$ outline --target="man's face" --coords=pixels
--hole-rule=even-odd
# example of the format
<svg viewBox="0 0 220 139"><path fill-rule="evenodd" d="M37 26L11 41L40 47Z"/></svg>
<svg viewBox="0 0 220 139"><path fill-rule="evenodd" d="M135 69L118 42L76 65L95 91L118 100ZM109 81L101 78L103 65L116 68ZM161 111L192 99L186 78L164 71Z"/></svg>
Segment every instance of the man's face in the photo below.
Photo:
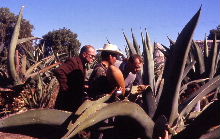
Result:
<svg viewBox="0 0 220 139"><path fill-rule="evenodd" d="M140 71L141 71L141 69L143 65L143 63L139 60L141 59L136 58L134 62L135 63L130 63L131 68L131 72L134 74L135 74Z"/></svg>
<svg viewBox="0 0 220 139"><path fill-rule="evenodd" d="M95 49L90 47L91 48L88 48L87 52L84 52L84 55L83 55L86 60L86 62L90 64L94 62L96 54L96 50Z"/></svg>
<svg viewBox="0 0 220 139"><path fill-rule="evenodd" d="M116 61L117 59L117 54L111 54L109 58L109 61L113 66Z"/></svg>

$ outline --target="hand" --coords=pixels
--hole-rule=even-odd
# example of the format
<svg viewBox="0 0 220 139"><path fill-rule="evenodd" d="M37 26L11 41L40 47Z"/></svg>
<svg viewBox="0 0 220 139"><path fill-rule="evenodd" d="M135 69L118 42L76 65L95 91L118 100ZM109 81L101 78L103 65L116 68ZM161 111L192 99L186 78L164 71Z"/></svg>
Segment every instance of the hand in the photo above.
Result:
<svg viewBox="0 0 220 139"><path fill-rule="evenodd" d="M163 137L159 137L159 139L169 139L168 131L166 129L165 131L165 135Z"/></svg>

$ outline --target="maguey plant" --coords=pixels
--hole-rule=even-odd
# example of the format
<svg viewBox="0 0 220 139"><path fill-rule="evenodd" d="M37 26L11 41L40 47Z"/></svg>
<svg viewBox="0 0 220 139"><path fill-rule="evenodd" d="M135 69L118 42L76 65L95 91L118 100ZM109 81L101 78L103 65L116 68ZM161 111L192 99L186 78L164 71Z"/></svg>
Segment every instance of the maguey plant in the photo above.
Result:
<svg viewBox="0 0 220 139"><path fill-rule="evenodd" d="M190 117L194 109L195 105L207 95L214 92L214 93L219 94L220 76L217 72L212 73L213 76L204 76L200 73L198 78L192 78L193 74L197 74L199 69L196 64L200 64L195 60L199 57L193 53L192 46L194 32L199 20L201 12L201 7L183 29L177 38L175 42L172 42L170 48L166 47L163 51L166 57L166 61L162 72L155 78L154 48L150 41L148 32L145 39L142 33L143 57L144 57L143 78L144 84L151 86L142 91L142 104L138 104L127 99L111 102L108 101L112 96L108 94L97 100L86 100L78 109L75 113L66 112L64 111L43 109L37 110L31 110L23 113L10 116L0 120L0 131L25 134L36 137L55 138L60 138L67 139L76 137L77 134L86 129L91 128L99 128L96 130L102 130L103 138L157 138L163 136L163 132L167 129L172 138L198 138L219 137L218 133L220 129L220 118L218 118L220 114L219 107L220 103L219 98L212 99L210 103L203 108L199 114L193 117L193 121ZM133 43L132 45L124 33L124 35L129 47L128 53L134 53L141 54L139 44L138 46L133 35ZM191 94L182 101L180 97L181 93L185 93L190 82L193 82L198 84L197 88L192 91ZM113 122L113 128L96 126L96 125L103 122L105 119L115 117L115 122ZM215 58L213 67L217 67L220 61ZM133 128L134 129L125 132L127 128ZM130 121L135 121L135 124L130 124ZM120 124L125 124L122 129ZM48 131L46 134L42 131ZM28 132L30 128L32 132ZM214 129L211 127L217 127ZM55 134L50 134L52 132Z"/></svg>

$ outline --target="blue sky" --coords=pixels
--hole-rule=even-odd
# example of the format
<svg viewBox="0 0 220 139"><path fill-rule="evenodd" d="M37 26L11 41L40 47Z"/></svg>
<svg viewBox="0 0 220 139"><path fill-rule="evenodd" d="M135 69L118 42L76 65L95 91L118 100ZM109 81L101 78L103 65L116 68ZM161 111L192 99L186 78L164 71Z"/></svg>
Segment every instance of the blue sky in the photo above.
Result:
<svg viewBox="0 0 220 139"><path fill-rule="evenodd" d="M174 40L176 39L178 34L197 11L202 4L202 12L200 20L195 32L194 37L195 40L204 40L205 33L209 35L209 30L216 28L220 23L220 0L0 0L0 7L8 7L13 13L18 14L21 6L25 5L24 14L24 18L30 21L30 23L34 25L35 29L33 33L36 37L41 37L50 31L56 30L65 27L78 34L78 38L82 45L91 44L97 48L101 48L105 42L107 44L106 37L113 43L119 46L119 48L123 50L126 43L122 33L123 30L131 40L131 34L130 29L132 28L134 33L138 39L140 44L141 32L146 28L149 33L152 42L158 42L167 45L169 44L167 36Z"/></svg>

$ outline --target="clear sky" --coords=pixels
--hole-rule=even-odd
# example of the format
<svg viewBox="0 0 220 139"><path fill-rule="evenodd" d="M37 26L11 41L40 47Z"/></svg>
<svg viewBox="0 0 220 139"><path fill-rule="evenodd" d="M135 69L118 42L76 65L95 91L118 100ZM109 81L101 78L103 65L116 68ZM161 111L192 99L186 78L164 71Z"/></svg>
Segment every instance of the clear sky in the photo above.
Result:
<svg viewBox="0 0 220 139"><path fill-rule="evenodd" d="M132 28L134 33L138 39L140 44L141 32L146 28L149 33L152 42L158 42L168 46L169 42L166 36L169 36L171 39L176 40L178 34L197 11L202 4L202 12L200 20L193 38L196 40L204 40L205 33L209 35L209 30L214 29L220 24L220 0L0 0L0 7L8 7L13 13L18 14L21 6L25 5L24 14L24 18L30 21L30 23L34 25L35 29L33 33L34 36L41 37L50 31L56 30L65 27L78 34L78 38L82 45L91 44L98 48L102 48L104 43L107 43L106 38L110 39L110 42L117 45L123 50L126 43L122 33L123 30L131 40L131 34L130 29Z"/></svg>

